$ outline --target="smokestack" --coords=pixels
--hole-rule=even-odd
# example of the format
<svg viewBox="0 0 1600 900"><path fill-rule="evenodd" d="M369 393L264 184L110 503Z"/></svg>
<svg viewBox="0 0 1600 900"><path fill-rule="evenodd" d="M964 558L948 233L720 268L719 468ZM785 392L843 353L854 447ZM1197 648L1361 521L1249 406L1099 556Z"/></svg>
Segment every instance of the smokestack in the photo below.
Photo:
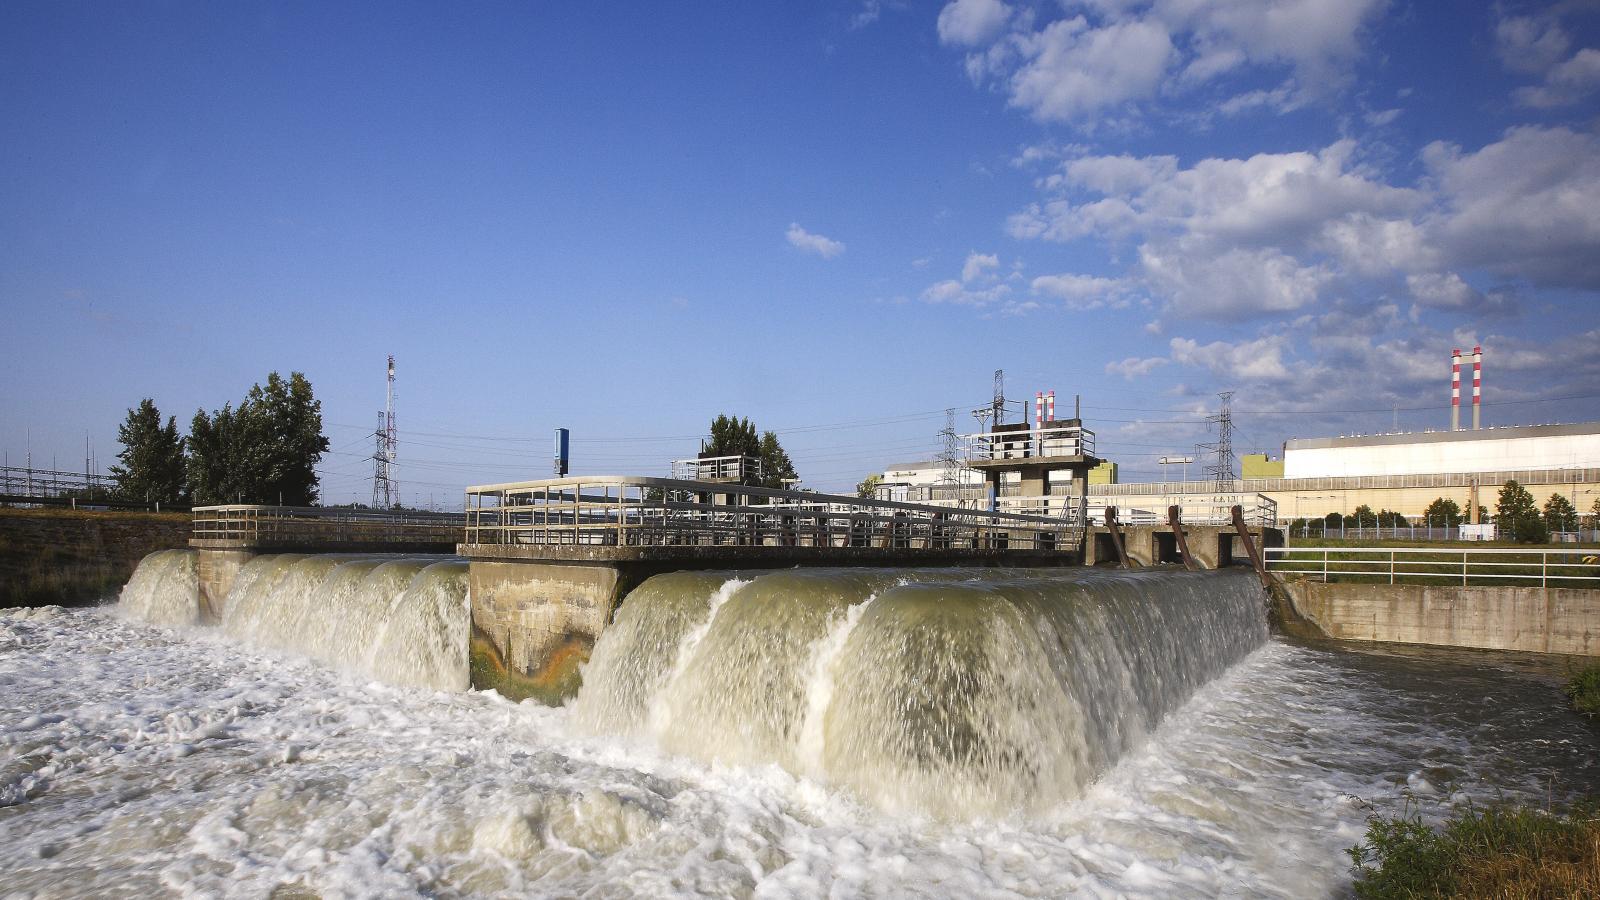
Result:
<svg viewBox="0 0 1600 900"><path fill-rule="evenodd" d="M1480 427L1481 374L1481 365L1482 355L1481 346L1474 346L1473 353L1472 398L1472 429L1477 431Z"/></svg>
<svg viewBox="0 0 1600 900"><path fill-rule="evenodd" d="M1460 349L1452 349L1451 410L1451 431L1456 431L1460 429L1459 418L1460 388Z"/></svg>
<svg viewBox="0 0 1600 900"><path fill-rule="evenodd" d="M1053 389L1047 393L1046 420L1051 422L1055 422L1055 395Z"/></svg>

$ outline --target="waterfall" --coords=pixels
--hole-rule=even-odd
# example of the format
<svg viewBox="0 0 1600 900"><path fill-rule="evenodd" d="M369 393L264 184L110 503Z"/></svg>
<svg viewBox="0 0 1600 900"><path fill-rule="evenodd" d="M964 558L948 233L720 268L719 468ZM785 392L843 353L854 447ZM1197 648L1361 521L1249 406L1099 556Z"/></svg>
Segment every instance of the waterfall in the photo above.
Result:
<svg viewBox="0 0 1600 900"><path fill-rule="evenodd" d="M243 643L307 656L324 664L394 684L446 690L465 690L470 686L467 653L470 613L467 604L467 564L460 559L381 557L336 554L322 555L283 554L256 556L240 568L223 602L222 631ZM165 625L196 624L198 589L193 551L161 551L144 559L123 591L119 611L127 617Z"/></svg>
<svg viewBox="0 0 1600 900"><path fill-rule="evenodd" d="M1167 713L1267 638L1260 588L1245 574L1221 572L1050 570L815 570L741 576L703 573L657 576L630 594L595 647L572 711L577 724L588 731L648 736L670 751L722 762L777 765L849 790L888 812L953 819L1040 810L1080 795L1092 780L1145 739Z"/></svg>
<svg viewBox="0 0 1600 900"><path fill-rule="evenodd" d="M192 626L199 623L198 582L195 550L173 549L153 552L141 560L132 576L120 593L118 609L122 616L168 627Z"/></svg>

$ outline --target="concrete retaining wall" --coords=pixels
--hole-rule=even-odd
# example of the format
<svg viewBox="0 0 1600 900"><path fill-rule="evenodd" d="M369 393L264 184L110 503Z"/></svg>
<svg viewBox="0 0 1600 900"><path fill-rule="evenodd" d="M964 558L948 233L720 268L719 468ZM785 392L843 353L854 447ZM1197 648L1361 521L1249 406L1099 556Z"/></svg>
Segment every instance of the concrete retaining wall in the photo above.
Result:
<svg viewBox="0 0 1600 900"><path fill-rule="evenodd" d="M190 535L190 516L186 513L119 512L58 509L0 509L0 606L56 604L90 604L114 597L142 558L155 550L185 548Z"/></svg>
<svg viewBox="0 0 1600 900"><path fill-rule="evenodd" d="M1287 585L1298 611L1334 639L1407 643L1590 656L1600 656L1600 590L1526 587L1478 587L1296 582Z"/></svg>

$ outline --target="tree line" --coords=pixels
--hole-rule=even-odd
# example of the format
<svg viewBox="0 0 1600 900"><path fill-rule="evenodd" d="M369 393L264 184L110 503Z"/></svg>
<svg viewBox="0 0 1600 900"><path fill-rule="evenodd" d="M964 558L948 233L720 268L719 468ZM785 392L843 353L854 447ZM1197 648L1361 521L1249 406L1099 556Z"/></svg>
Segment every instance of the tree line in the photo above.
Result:
<svg viewBox="0 0 1600 900"><path fill-rule="evenodd" d="M118 431L120 465L111 467L120 499L148 503L205 505L238 502L312 506L319 499L319 479L315 469L330 443L322 433L321 405L303 373L293 371L287 379L272 371L263 385L255 383L237 405L230 403L215 411L197 410L190 423L188 436L180 435L173 415L163 418L153 399L146 398L129 411Z"/></svg>
<svg viewBox="0 0 1600 900"><path fill-rule="evenodd" d="M1566 496L1554 492L1540 509L1532 494L1515 480L1509 480L1500 489L1492 520L1486 507L1480 505L1478 521L1493 522L1502 538L1524 543L1546 543L1552 532L1568 532L1577 530L1581 522L1580 514ZM1471 518L1454 499L1440 497L1431 502L1414 522L1400 513L1385 509L1374 512L1368 504L1359 505L1351 514L1331 513L1319 519L1298 519L1290 526L1294 530L1306 529L1322 533L1343 528L1404 528L1410 526L1457 528ZM1596 499L1587 517L1590 526L1600 528L1600 499Z"/></svg>

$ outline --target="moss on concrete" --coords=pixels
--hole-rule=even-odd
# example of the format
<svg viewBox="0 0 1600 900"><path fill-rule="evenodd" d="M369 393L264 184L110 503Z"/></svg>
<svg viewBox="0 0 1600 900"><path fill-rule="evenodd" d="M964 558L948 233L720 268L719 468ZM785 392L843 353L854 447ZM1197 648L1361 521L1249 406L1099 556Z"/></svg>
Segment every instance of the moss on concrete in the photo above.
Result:
<svg viewBox="0 0 1600 900"><path fill-rule="evenodd" d="M490 641L480 633L475 632L470 641L469 652L471 685L474 689L485 690L493 689L508 699L519 702L526 699L533 699L546 705L557 706L576 695L581 685L581 667L588 659L591 647L588 642L576 637L570 638L555 648L545 666L536 674L525 674L512 669Z"/></svg>

